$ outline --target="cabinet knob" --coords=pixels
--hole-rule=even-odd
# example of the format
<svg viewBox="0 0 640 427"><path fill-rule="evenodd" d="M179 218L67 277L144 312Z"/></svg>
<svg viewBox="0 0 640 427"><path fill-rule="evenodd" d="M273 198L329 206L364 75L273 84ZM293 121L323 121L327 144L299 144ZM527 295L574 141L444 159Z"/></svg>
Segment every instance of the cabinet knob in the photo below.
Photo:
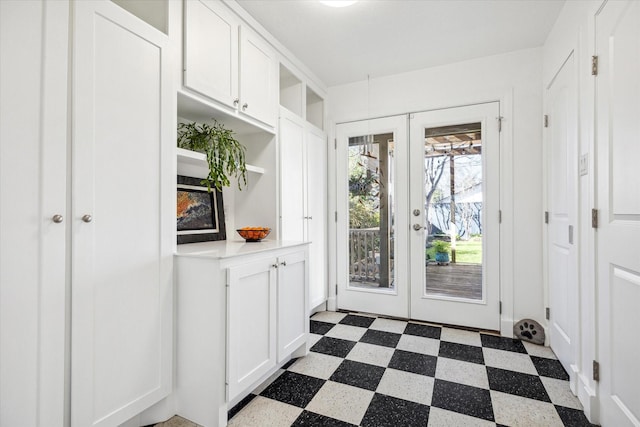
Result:
<svg viewBox="0 0 640 427"><path fill-rule="evenodd" d="M92 222L93 219L91 215L87 214L83 215L82 218L81 218L83 222L88 223Z"/></svg>
<svg viewBox="0 0 640 427"><path fill-rule="evenodd" d="M276 264L272 264L271 268L272 267L277 269L279 266L277 263Z"/></svg>
<svg viewBox="0 0 640 427"><path fill-rule="evenodd" d="M52 217L52 221L55 223L62 223L63 221L63 216L59 214L57 214Z"/></svg>
<svg viewBox="0 0 640 427"><path fill-rule="evenodd" d="M279 264L282 266L286 266L286 264L287 266L286 261L284 261Z"/></svg>
<svg viewBox="0 0 640 427"><path fill-rule="evenodd" d="M237 107L239 103L239 98L235 98L233 102L234 106L236 106Z"/></svg>
<svg viewBox="0 0 640 427"><path fill-rule="evenodd" d="M249 105L247 104L249 103L245 103L242 105L242 109L245 110L247 109Z"/></svg>

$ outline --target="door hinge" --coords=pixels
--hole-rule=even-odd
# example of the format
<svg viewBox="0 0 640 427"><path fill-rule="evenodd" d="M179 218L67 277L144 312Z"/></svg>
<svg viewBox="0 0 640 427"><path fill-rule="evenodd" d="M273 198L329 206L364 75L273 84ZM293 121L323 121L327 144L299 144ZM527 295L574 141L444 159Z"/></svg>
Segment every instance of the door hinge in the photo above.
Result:
<svg viewBox="0 0 640 427"><path fill-rule="evenodd" d="M502 223L502 212L503 211L499 210L498 219L499 219L499 223Z"/></svg>
<svg viewBox="0 0 640 427"><path fill-rule="evenodd" d="M546 211L544 213L544 220L545 224L548 224L549 222L549 213L550 212Z"/></svg>
<svg viewBox="0 0 640 427"><path fill-rule="evenodd" d="M502 303L503 302L499 301L499 314L502 314Z"/></svg>
<svg viewBox="0 0 640 427"><path fill-rule="evenodd" d="M337 138L334 138L334 149L338 150L337 149Z"/></svg>
<svg viewBox="0 0 640 427"><path fill-rule="evenodd" d="M597 229L598 227L598 210L596 209L592 209L591 221L592 227L593 228Z"/></svg>
<svg viewBox="0 0 640 427"><path fill-rule="evenodd" d="M549 117L548 115L544 115L544 127L547 128L549 127Z"/></svg>
<svg viewBox="0 0 640 427"><path fill-rule="evenodd" d="M337 222L338 218L338 214L336 210L334 213L334 221Z"/></svg>
<svg viewBox="0 0 640 427"><path fill-rule="evenodd" d="M550 309L551 308L547 307L545 309L545 318L548 320L550 320Z"/></svg>
<svg viewBox="0 0 640 427"><path fill-rule="evenodd" d="M504 117L503 116L499 116L497 117L498 125L498 131L501 132L502 130L502 122Z"/></svg>
<svg viewBox="0 0 640 427"><path fill-rule="evenodd" d="M597 76L598 74L598 57L597 55L593 55L592 58L591 73L593 76Z"/></svg>
<svg viewBox="0 0 640 427"><path fill-rule="evenodd" d="M574 234L573 225L569 225L568 228L568 238L569 244L573 244L574 242Z"/></svg>
<svg viewBox="0 0 640 427"><path fill-rule="evenodd" d="M600 366L598 361L594 360L593 361L593 380L596 381L600 381Z"/></svg>
<svg viewBox="0 0 640 427"><path fill-rule="evenodd" d="M336 284L335 287L335 293L337 296L338 292L338 284Z"/></svg>

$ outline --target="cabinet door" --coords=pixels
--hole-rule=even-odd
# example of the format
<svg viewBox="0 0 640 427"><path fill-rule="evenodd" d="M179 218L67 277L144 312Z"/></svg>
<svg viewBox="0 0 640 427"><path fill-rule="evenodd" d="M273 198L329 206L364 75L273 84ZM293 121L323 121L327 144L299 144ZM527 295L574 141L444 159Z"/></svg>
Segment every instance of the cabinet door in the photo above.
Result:
<svg viewBox="0 0 640 427"><path fill-rule="evenodd" d="M72 149L72 212L69 223L72 228L71 317L71 425L79 427L119 425L169 394L171 390L172 348L172 237L175 231L175 190L172 163L176 117L171 92L175 93L169 73L168 37L111 2L74 2L74 71Z"/></svg>
<svg viewBox="0 0 640 427"><path fill-rule="evenodd" d="M307 258L306 250L278 257L278 364L306 342L309 325L308 309Z"/></svg>
<svg viewBox="0 0 640 427"><path fill-rule="evenodd" d="M228 401L232 400L253 384L276 365L276 260L272 257L228 268L228 297L227 367Z"/></svg>
<svg viewBox="0 0 640 427"><path fill-rule="evenodd" d="M276 92L277 78L275 53L265 41L245 27L241 27L240 63L240 111L247 115L275 127L277 108Z"/></svg>
<svg viewBox="0 0 640 427"><path fill-rule="evenodd" d="M280 125L279 129L280 135L279 143L280 147L280 193L281 239L287 241L303 241L305 237L304 208L305 187L304 174L305 159L304 154L304 124L301 119L285 109L281 109Z"/></svg>
<svg viewBox="0 0 640 427"><path fill-rule="evenodd" d="M306 202L307 206L306 213L306 240L310 242L309 251L309 309L314 308L326 300L327 284L326 237L326 202L327 198L326 183L326 135L321 131L309 126L305 137L306 164Z"/></svg>
<svg viewBox="0 0 640 427"><path fill-rule="evenodd" d="M68 1L0 1L0 151L0 426L64 426L64 411L66 299L65 267L66 255L65 233L69 223L66 212L67 140L67 85L69 14ZM62 216L54 221L54 215Z"/></svg>
<svg viewBox="0 0 640 427"><path fill-rule="evenodd" d="M184 86L230 107L235 108L237 103L238 91L238 21L221 2L209 0L189 0L184 2L185 11L184 32Z"/></svg>

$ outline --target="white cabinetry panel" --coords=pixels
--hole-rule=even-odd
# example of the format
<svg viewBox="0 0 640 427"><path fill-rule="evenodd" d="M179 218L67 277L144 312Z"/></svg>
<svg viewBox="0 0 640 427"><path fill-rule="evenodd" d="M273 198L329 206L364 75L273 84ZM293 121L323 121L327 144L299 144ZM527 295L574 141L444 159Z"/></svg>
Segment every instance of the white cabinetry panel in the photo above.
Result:
<svg viewBox="0 0 640 427"><path fill-rule="evenodd" d="M309 322L307 306L307 288L305 284L307 274L307 258L304 250L296 253L283 256L278 258L278 285L277 289L278 305L278 362L282 362L298 348L305 343L308 331Z"/></svg>
<svg viewBox="0 0 640 427"><path fill-rule="evenodd" d="M276 118L276 92L277 88L275 52L265 41L245 27L241 27L240 67L240 82L241 86L240 95L241 112L265 123L275 126Z"/></svg>
<svg viewBox="0 0 640 427"><path fill-rule="evenodd" d="M273 258L268 258L229 268L228 273L229 288L228 293L228 324L227 345L228 357L227 370L229 389L227 399L231 400L270 370L276 363L276 270Z"/></svg>
<svg viewBox="0 0 640 427"><path fill-rule="evenodd" d="M73 228L72 247L72 426L114 425L124 422L167 395L171 387L171 256L174 201L166 174L171 171L171 121L169 105L171 86L164 70L168 70L166 48L168 38L110 2L79 2L75 4L74 99L72 206L71 224Z"/></svg>
<svg viewBox="0 0 640 427"><path fill-rule="evenodd" d="M191 0L184 3L185 22L184 41L184 85L189 88L201 94L216 100L234 109L238 91L238 20L220 2L208 0Z"/></svg>

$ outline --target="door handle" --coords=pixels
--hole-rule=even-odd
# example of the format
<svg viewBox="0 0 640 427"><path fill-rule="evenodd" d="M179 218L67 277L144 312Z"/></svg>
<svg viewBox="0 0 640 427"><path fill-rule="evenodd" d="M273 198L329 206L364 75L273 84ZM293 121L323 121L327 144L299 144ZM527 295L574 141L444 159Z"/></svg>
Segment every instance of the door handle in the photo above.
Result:
<svg viewBox="0 0 640 427"><path fill-rule="evenodd" d="M412 228L414 229L412 230L418 231L424 228L427 228L419 224L414 224Z"/></svg>

